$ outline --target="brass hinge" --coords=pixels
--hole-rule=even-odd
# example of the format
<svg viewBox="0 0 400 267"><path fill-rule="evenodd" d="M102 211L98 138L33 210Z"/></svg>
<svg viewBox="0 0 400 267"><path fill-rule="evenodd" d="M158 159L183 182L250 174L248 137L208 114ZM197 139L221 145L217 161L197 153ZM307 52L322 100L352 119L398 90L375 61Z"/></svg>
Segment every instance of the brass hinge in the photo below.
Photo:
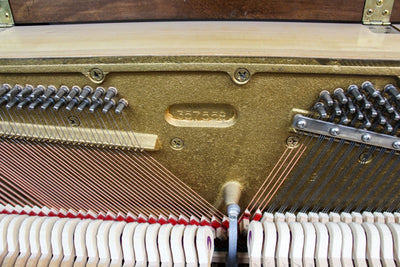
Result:
<svg viewBox="0 0 400 267"><path fill-rule="evenodd" d="M14 21L11 10L10 5L8 0L0 0L0 28L9 27L15 26L14 25Z"/></svg>
<svg viewBox="0 0 400 267"><path fill-rule="evenodd" d="M391 24L390 19L394 2L394 0L366 0L365 3L363 14L363 24L370 25L389 25Z"/></svg>

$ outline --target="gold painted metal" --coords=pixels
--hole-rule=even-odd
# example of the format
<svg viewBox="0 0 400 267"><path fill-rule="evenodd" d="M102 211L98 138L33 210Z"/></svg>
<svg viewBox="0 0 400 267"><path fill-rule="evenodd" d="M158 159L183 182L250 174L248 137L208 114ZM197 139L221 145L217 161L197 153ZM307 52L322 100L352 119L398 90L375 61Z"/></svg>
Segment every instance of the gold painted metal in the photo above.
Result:
<svg viewBox="0 0 400 267"><path fill-rule="evenodd" d="M346 88L351 84L360 84L366 80L373 82L379 90L387 83L396 83L400 74L400 61L348 60L325 58L278 58L244 57L152 57L113 57L42 59L0 59L0 83L19 84L68 85L89 85L95 87L95 83L86 75L92 68L99 68L107 74L101 86L118 88L119 96L129 100L129 105L124 111L127 119L135 132L158 136L161 146L160 150L149 153L158 161L207 200L223 210L221 187L228 181L235 180L244 185L240 202L242 209L249 202L288 145L288 137L292 136L291 125L294 112L301 110L310 110L322 90L331 91L338 87ZM175 107L188 109L192 117L195 107L201 107L202 112L212 113L216 111L229 110L234 113L234 122L224 127L213 127L210 121L182 120L175 118L175 126L170 117L179 115ZM237 68L246 68L251 74L251 78L246 84L238 85L232 79ZM184 142L184 149L176 150L169 142L177 137ZM178 126L177 121L186 121ZM176 110L171 112L172 106Z"/></svg>
<svg viewBox="0 0 400 267"><path fill-rule="evenodd" d="M9 2L8 0L0 0L0 28L5 27L10 27L14 26L14 21L12 13Z"/></svg>
<svg viewBox="0 0 400 267"><path fill-rule="evenodd" d="M394 2L394 0L366 0L365 3L363 15L363 24L370 25L389 25L391 24L390 19L393 6Z"/></svg>
<svg viewBox="0 0 400 267"><path fill-rule="evenodd" d="M208 103L200 104L198 103L192 104L183 103L185 104L175 104L167 108L165 115L166 121L175 126L180 127L229 127L233 125L237 120L237 112L234 107L228 104L206 104Z"/></svg>

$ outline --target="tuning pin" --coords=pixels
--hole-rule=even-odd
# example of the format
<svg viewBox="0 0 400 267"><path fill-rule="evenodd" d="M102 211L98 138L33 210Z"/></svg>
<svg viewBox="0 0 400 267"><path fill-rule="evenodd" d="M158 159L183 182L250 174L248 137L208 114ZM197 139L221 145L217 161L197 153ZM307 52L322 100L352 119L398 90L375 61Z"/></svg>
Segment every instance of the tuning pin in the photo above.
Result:
<svg viewBox="0 0 400 267"><path fill-rule="evenodd" d="M35 101L30 104L28 108L31 110L32 110L34 109L42 103L42 99L41 98L37 98Z"/></svg>
<svg viewBox="0 0 400 267"><path fill-rule="evenodd" d="M72 111L74 107L78 105L79 103L80 102L78 97L74 97L69 103L66 108L67 111Z"/></svg>
<svg viewBox="0 0 400 267"><path fill-rule="evenodd" d="M3 84L0 88L0 97L2 97L3 96L11 90L11 86L8 84Z"/></svg>
<svg viewBox="0 0 400 267"><path fill-rule="evenodd" d="M43 110L47 110L47 108L48 108L52 105L53 105L55 101L54 99L50 97L51 98L49 98L41 105L40 109Z"/></svg>
<svg viewBox="0 0 400 267"><path fill-rule="evenodd" d="M56 91L56 87L52 85L51 85L49 86L48 86L46 90L42 96L41 97L42 102L43 102L50 98Z"/></svg>
<svg viewBox="0 0 400 267"><path fill-rule="evenodd" d="M0 105L2 105L8 101L8 98L6 96L2 96L4 97L0 98Z"/></svg>
<svg viewBox="0 0 400 267"><path fill-rule="evenodd" d="M9 98L7 99L10 99L16 96L22 91L22 86L21 86L17 84L18 85L15 85L5 96Z"/></svg>
<svg viewBox="0 0 400 267"><path fill-rule="evenodd" d="M369 115L373 118L377 117L378 115L378 114L377 110L373 107L372 106L369 110Z"/></svg>
<svg viewBox="0 0 400 267"><path fill-rule="evenodd" d="M339 123L342 124L346 125L350 123L352 121L346 116L347 115L343 113L342 115Z"/></svg>
<svg viewBox="0 0 400 267"><path fill-rule="evenodd" d="M90 106L91 102L92 101L88 98L84 98L86 99L83 99L77 109L80 113L81 112L88 106Z"/></svg>
<svg viewBox="0 0 400 267"><path fill-rule="evenodd" d="M356 116L357 120L361 121L363 120L365 116L364 115L358 107L357 105L356 108L356 113L355 118Z"/></svg>
<svg viewBox="0 0 400 267"><path fill-rule="evenodd" d="M19 101L17 97L14 98L13 98L6 104L6 108L9 109L16 105Z"/></svg>
<svg viewBox="0 0 400 267"><path fill-rule="evenodd" d="M367 99L365 95L363 95L363 101L362 99L363 104L363 108L365 109L369 109L373 106L371 104Z"/></svg>
<svg viewBox="0 0 400 267"><path fill-rule="evenodd" d="M344 90L341 88L336 88L334 91L334 97L338 100L340 104L344 105L348 103L348 100L344 93Z"/></svg>
<svg viewBox="0 0 400 267"><path fill-rule="evenodd" d="M89 107L89 111L90 113L94 113L96 109L100 107L103 103L103 100L99 99L97 100L91 103L94 103Z"/></svg>
<svg viewBox="0 0 400 267"><path fill-rule="evenodd" d="M45 87L42 85L38 85L29 96L30 100L31 101L35 100L37 98L41 95L42 95L45 90Z"/></svg>
<svg viewBox="0 0 400 267"><path fill-rule="evenodd" d="M351 114L354 114L356 112L356 108L351 99L352 98L348 98L348 104L347 102L348 109Z"/></svg>
<svg viewBox="0 0 400 267"><path fill-rule="evenodd" d="M375 98L377 101L378 105L382 106L383 105L385 104L385 98L381 95L379 91L378 92L379 94Z"/></svg>
<svg viewBox="0 0 400 267"><path fill-rule="evenodd" d="M54 97L55 102L56 101L59 101L63 96L69 93L69 89L68 87L63 85L64 86L61 86Z"/></svg>
<svg viewBox="0 0 400 267"><path fill-rule="evenodd" d="M384 92L388 94L393 96L396 100L400 100L400 93L396 88L395 86L391 84L387 84L384 88Z"/></svg>
<svg viewBox="0 0 400 267"><path fill-rule="evenodd" d="M118 93L117 89L113 87L109 87L107 90L106 94L104 98L104 101L107 102L111 101L113 97L115 97Z"/></svg>
<svg viewBox="0 0 400 267"><path fill-rule="evenodd" d="M384 125L388 122L386 118L379 112L378 111L377 120L380 125Z"/></svg>
<svg viewBox="0 0 400 267"><path fill-rule="evenodd" d="M338 102L338 101L335 100L334 103L333 107L334 107L335 116L339 116L337 117L341 116L342 112L342 111Z"/></svg>
<svg viewBox="0 0 400 267"><path fill-rule="evenodd" d="M314 106L314 108L317 112L319 114L320 118L325 119L327 118L327 112L325 106L322 102L317 102Z"/></svg>
<svg viewBox="0 0 400 267"><path fill-rule="evenodd" d="M357 101L361 101L363 98L362 94L360 93L359 89L356 85L352 84L354 85L350 85L347 90L348 90L348 91Z"/></svg>
<svg viewBox="0 0 400 267"><path fill-rule="evenodd" d="M102 110L103 113L108 113L110 109L111 110L114 106L115 108L116 103L114 99L111 99L110 101L106 103Z"/></svg>
<svg viewBox="0 0 400 267"><path fill-rule="evenodd" d="M398 113L395 109L392 116L392 119L395 121L399 121L400 120L400 116L399 111Z"/></svg>
<svg viewBox="0 0 400 267"><path fill-rule="evenodd" d="M21 109L23 108L30 103L30 99L29 98L25 98L22 102L18 103L17 108L17 109Z"/></svg>
<svg viewBox="0 0 400 267"><path fill-rule="evenodd" d="M369 129L372 125L368 118L365 116L364 115L364 120L362 126L361 124L361 128L365 129Z"/></svg>
<svg viewBox="0 0 400 267"><path fill-rule="evenodd" d="M362 90L363 90L368 93L371 97L377 97L379 95L379 91L376 90L371 82L367 81L365 81L361 86Z"/></svg>
<svg viewBox="0 0 400 267"><path fill-rule="evenodd" d="M9 102L6 104L6 108L9 109L16 105L19 101L20 100L16 97L22 90L22 86L18 85L15 85L5 96L4 95L0 101L0 104L5 104L3 103Z"/></svg>
<svg viewBox="0 0 400 267"><path fill-rule="evenodd" d="M93 89L89 86L85 86L85 88L84 86L79 96L79 100L82 101L88 97L89 95L93 93Z"/></svg>
<svg viewBox="0 0 400 267"><path fill-rule="evenodd" d="M392 125L388 123L385 124L385 129L384 130L385 132L390 134L391 133L392 133L394 129Z"/></svg>
<svg viewBox="0 0 400 267"><path fill-rule="evenodd" d="M330 93L326 90L325 90L320 93L320 95L321 99L325 102L328 107L330 107L334 105L334 102L331 96L330 97Z"/></svg>
<svg viewBox="0 0 400 267"><path fill-rule="evenodd" d="M31 94L33 90L33 86L29 85L26 86L18 93L16 97L21 101L26 97Z"/></svg>
<svg viewBox="0 0 400 267"><path fill-rule="evenodd" d="M102 97L102 96L105 92L105 89L102 87L98 87L95 91L92 96L92 102L95 102Z"/></svg>
<svg viewBox="0 0 400 267"><path fill-rule="evenodd" d="M384 106L387 112L389 113L393 113L395 110L395 109L390 103L388 100L389 99L384 98L385 101Z"/></svg>
<svg viewBox="0 0 400 267"><path fill-rule="evenodd" d="M66 100L69 102L73 100L76 96L80 94L82 90L81 89L80 87L75 85L74 87L73 85L67 97L66 96Z"/></svg>
<svg viewBox="0 0 400 267"><path fill-rule="evenodd" d="M115 110L116 115L117 114L121 114L124 108L125 109L128 105L128 101L123 98L121 99L120 99Z"/></svg>
<svg viewBox="0 0 400 267"><path fill-rule="evenodd" d="M66 105L67 101L66 101L65 97L63 97L56 103L55 104L53 107L53 110L58 111L62 106Z"/></svg>

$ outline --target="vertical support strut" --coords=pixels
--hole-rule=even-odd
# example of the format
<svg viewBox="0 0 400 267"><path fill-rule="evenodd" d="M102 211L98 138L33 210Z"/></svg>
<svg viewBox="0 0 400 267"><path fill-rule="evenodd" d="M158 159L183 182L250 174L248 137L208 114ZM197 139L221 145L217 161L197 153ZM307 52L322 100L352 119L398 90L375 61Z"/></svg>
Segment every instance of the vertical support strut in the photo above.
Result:
<svg viewBox="0 0 400 267"><path fill-rule="evenodd" d="M240 211L240 206L236 204L232 204L228 206L227 211L229 219L229 244L228 257L227 266L232 267L238 266L237 265L237 252L238 230L238 218Z"/></svg>
<svg viewBox="0 0 400 267"><path fill-rule="evenodd" d="M227 212L229 219L229 227L228 231L229 239L229 246L227 264L228 267L233 267L237 266L237 252L238 230L238 217L240 213L240 208L238 204L240 198L242 185L240 183L233 181L226 183L223 187L224 197L225 203L227 206Z"/></svg>

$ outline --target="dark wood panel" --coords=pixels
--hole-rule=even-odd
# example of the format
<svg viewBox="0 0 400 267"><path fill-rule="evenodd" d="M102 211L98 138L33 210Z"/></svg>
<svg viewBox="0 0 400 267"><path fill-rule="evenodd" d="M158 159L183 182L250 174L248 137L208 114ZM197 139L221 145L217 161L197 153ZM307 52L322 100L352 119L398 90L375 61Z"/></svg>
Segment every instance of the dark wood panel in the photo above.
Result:
<svg viewBox="0 0 400 267"><path fill-rule="evenodd" d="M400 2L399 0L395 0L394 3L391 19L391 21L396 23L400 23Z"/></svg>
<svg viewBox="0 0 400 267"><path fill-rule="evenodd" d="M252 20L290 20L313 21L361 21L364 4L364 0L273 0L266 1L254 0L140 0L133 1L123 0L35 0L10 0L12 10L16 24L51 23L89 22L110 21L164 20L237 20L241 19Z"/></svg>

